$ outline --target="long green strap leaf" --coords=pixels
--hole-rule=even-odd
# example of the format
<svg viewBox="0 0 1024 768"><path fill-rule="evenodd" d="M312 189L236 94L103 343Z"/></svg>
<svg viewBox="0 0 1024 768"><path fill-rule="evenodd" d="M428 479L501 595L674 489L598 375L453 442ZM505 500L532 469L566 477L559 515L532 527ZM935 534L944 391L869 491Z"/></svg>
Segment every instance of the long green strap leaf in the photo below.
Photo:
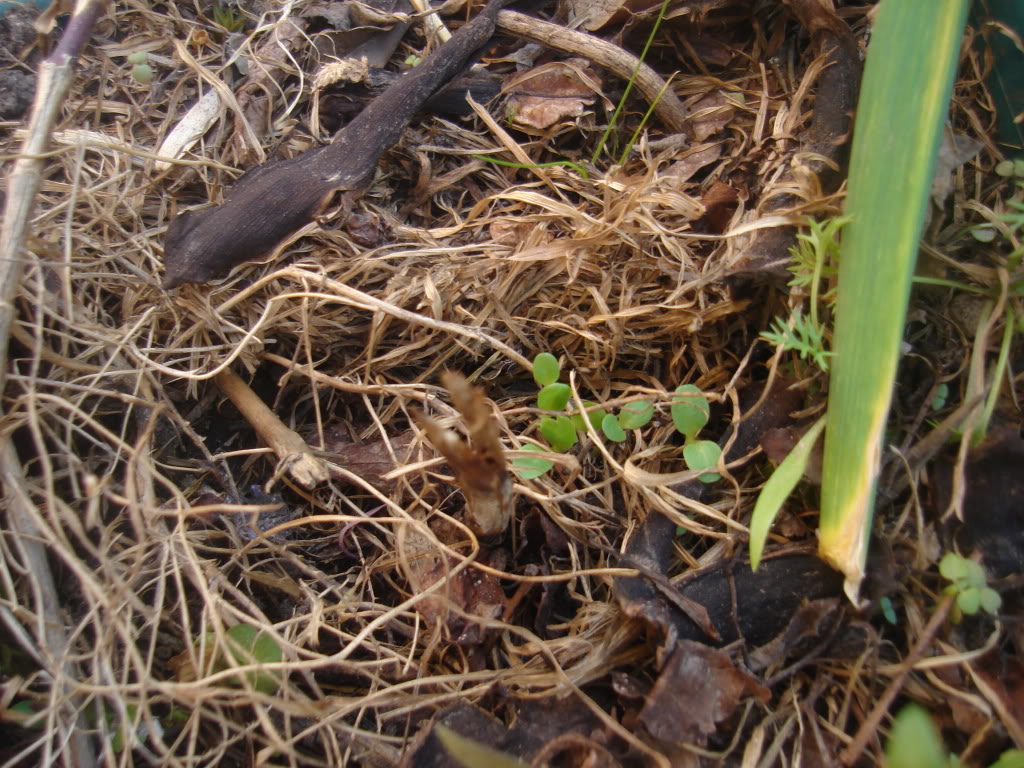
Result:
<svg viewBox="0 0 1024 768"><path fill-rule="evenodd" d="M824 458L819 548L822 556L846 576L846 594L856 603L864 571L878 469L903 332L910 286L941 132L945 121L966 17L967 0L882 0L872 34L855 124L846 212L852 218L843 235L833 350L835 354L830 388Z"/></svg>

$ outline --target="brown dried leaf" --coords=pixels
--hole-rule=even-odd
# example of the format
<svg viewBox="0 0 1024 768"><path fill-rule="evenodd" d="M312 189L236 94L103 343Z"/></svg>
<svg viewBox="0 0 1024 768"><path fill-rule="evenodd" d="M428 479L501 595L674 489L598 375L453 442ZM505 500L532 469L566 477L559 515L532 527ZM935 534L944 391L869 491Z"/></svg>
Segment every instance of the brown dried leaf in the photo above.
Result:
<svg viewBox="0 0 1024 768"><path fill-rule="evenodd" d="M676 179L681 183L687 181L701 169L714 162L721 156L723 148L721 143L714 143L704 146L697 147L688 151L681 159L675 162L666 170L665 174Z"/></svg>
<svg viewBox="0 0 1024 768"><path fill-rule="evenodd" d="M690 122L695 140L700 142L721 131L734 118L736 110L734 105L727 99L724 92L720 90L712 93L701 99L692 106Z"/></svg>
<svg viewBox="0 0 1024 768"><path fill-rule="evenodd" d="M717 724L729 717L746 695L754 695L764 704L770 700L771 692L748 674L737 668L727 654L699 643L684 640L680 642L667 661L649 696L639 717L652 736L669 744L702 743L716 730Z"/></svg>
<svg viewBox="0 0 1024 768"><path fill-rule="evenodd" d="M516 124L542 129L548 128L561 120L581 116L600 93L601 83L597 75L589 69L586 60L573 59L565 62L553 62L535 68L517 76L510 86L509 111L514 115L513 120Z"/></svg>
<svg viewBox="0 0 1024 768"><path fill-rule="evenodd" d="M324 431L324 447L329 459L335 464L359 476L374 487L383 492L388 493L393 490L397 481L392 479L386 479L385 476L403 464L408 457L410 448L416 437L415 431L408 430L388 440L380 439L363 442L353 442L348 437L347 431L341 424L334 424L326 427Z"/></svg>
<svg viewBox="0 0 1024 768"><path fill-rule="evenodd" d="M445 582L443 588L417 602L415 606L430 627L444 621L448 635L461 645L478 645L483 639L482 628L464 614L494 620L503 614L507 600L497 578L473 568L465 568L453 574L453 570L458 560L443 553L437 543L421 532L405 527L398 533L399 551L411 593L421 593L439 582Z"/></svg>
<svg viewBox="0 0 1024 768"><path fill-rule="evenodd" d="M441 378L454 404L464 418L470 443L423 414L419 420L434 447L445 456L455 475L457 483L462 490L467 502L467 523L478 535L489 536L503 532L507 528L513 509L512 481L506 462L497 426L493 419L482 390L471 386L463 376L447 371Z"/></svg>

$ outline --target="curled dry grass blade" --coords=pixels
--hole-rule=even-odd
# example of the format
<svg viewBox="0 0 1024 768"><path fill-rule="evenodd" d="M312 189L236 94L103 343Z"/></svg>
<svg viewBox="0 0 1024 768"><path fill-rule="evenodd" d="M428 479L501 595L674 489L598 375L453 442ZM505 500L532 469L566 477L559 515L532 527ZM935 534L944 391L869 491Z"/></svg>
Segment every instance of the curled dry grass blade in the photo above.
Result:
<svg viewBox="0 0 1024 768"><path fill-rule="evenodd" d="M890 0L880 5L867 59L854 136L846 213L852 217L842 242L834 344L834 375L831 379L823 472L820 553L846 576L846 594L855 602L863 576L880 457L898 359L910 286L942 127L946 116L966 16L967 0Z"/></svg>

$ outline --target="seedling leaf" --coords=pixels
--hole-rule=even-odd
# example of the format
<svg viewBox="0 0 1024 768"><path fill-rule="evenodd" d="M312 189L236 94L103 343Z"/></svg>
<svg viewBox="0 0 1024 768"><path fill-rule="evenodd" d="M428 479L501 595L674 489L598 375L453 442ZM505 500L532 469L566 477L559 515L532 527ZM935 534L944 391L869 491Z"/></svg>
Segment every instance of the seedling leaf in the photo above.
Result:
<svg viewBox="0 0 1024 768"><path fill-rule="evenodd" d="M703 397L700 389L694 385L686 384L678 387L675 391L683 397L673 397L670 408L673 422L677 430L689 439L693 438L708 421L710 410L707 399Z"/></svg>
<svg viewBox="0 0 1024 768"><path fill-rule="evenodd" d="M593 410L587 410L586 414L595 430L600 430L602 422L606 415L606 411L602 408L595 408L597 403L585 400L581 402L586 410L593 408ZM583 419L583 413L577 412L571 416L574 425L578 431L583 432L587 431Z"/></svg>
<svg viewBox="0 0 1024 768"><path fill-rule="evenodd" d="M576 428L569 416L559 416L543 418L539 425L539 430L555 452L563 453L571 449L577 443L577 435Z"/></svg>
<svg viewBox="0 0 1024 768"><path fill-rule="evenodd" d="M524 480L534 479L543 475L552 469L554 465L550 460L540 457L517 456L512 461L512 469ZM544 449L539 446L532 444L525 444L521 450L535 452L544 452Z"/></svg>
<svg viewBox="0 0 1024 768"><path fill-rule="evenodd" d="M564 410L571 396L571 389L567 384L555 382L545 385L538 395L538 408L545 410L560 411Z"/></svg>
<svg viewBox="0 0 1024 768"><path fill-rule="evenodd" d="M691 441L685 445L683 451L684 459L688 468L697 471L716 467L721 454L721 448L714 442L706 440ZM720 474L713 472L709 472L699 476L700 481L706 483L714 482L720 479Z"/></svg>
<svg viewBox="0 0 1024 768"><path fill-rule="evenodd" d="M282 652L273 637L248 624L237 624L227 630L230 652L238 664L250 664L255 663L264 664L280 662L282 658ZM268 672L253 672L245 674L247 679L255 690L269 695L275 693L280 684L279 674Z"/></svg>
<svg viewBox="0 0 1024 768"><path fill-rule="evenodd" d="M654 413L654 408L653 404L647 401L637 401L625 404L618 415L619 422L622 428L627 430L641 428L651 421Z"/></svg>
<svg viewBox="0 0 1024 768"><path fill-rule="evenodd" d="M546 352L538 354L534 359L533 364L533 376L535 381L539 387L543 388L550 384L557 382L560 372L560 367L557 358L553 355Z"/></svg>
<svg viewBox="0 0 1024 768"><path fill-rule="evenodd" d="M801 438L784 460L780 463L762 489L759 495L751 518L749 547L751 568L755 571L759 564L770 528L781 507L803 475L814 446L825 425L825 417L821 417Z"/></svg>
<svg viewBox="0 0 1024 768"><path fill-rule="evenodd" d="M601 423L601 428L606 438L613 442L622 442L626 440L626 434L621 425L617 417L613 414L606 414Z"/></svg>
<svg viewBox="0 0 1024 768"><path fill-rule="evenodd" d="M989 614L996 614L999 610L1001 606L1001 595L993 589L986 586L980 590L980 607Z"/></svg>
<svg viewBox="0 0 1024 768"><path fill-rule="evenodd" d="M966 578L967 574L966 560L953 552L949 552L944 555L939 564L940 574L946 579L950 581L955 582Z"/></svg>
<svg viewBox="0 0 1024 768"><path fill-rule="evenodd" d="M903 708L894 720L886 750L887 757L886 768L948 768L949 764L945 754L945 748L927 712L917 705L909 704Z"/></svg>

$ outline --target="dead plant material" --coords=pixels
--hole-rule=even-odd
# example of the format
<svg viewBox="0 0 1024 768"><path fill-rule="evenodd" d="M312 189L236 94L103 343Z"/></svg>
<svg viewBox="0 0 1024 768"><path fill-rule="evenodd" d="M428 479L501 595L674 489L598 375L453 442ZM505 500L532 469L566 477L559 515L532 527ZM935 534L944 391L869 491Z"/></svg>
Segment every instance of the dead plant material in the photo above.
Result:
<svg viewBox="0 0 1024 768"><path fill-rule="evenodd" d="M509 93L508 108L516 124L543 130L565 119L580 117L601 93L601 83L598 75L588 69L586 61L579 59L546 64L516 76L513 81L506 84L505 91Z"/></svg>
<svg viewBox="0 0 1024 768"><path fill-rule="evenodd" d="M632 141L648 105L645 97L629 99L607 141L617 164L591 159L636 58L618 74L591 63L602 85L582 117L523 131L481 96L470 116L423 113L382 156L348 223L336 204L273 263L237 267L221 284L159 289L164 230L179 208L220 199L254 158L290 157L318 144L312 82L328 58L352 43L334 24L339 3L227 4L233 16L212 18L208 2L108 5L52 129L0 123L7 200L28 218L5 222L27 234L0 264L22 273L8 281L11 333L3 338L0 648L4 725L0 763L84 765L82 743L100 762L192 768L215 765L390 766L444 756L423 751L435 720L525 760L591 766L836 761L921 638L943 585L934 565L945 548L1013 547L1012 524L993 522L987 542L952 535L928 513L940 483L932 465L971 410L962 368L991 371L1006 315L996 310L973 363L942 286L918 289L890 430L899 453L881 482L877 537L893 554L881 584L895 619L830 612L829 575L812 556L816 493L804 485L788 500L761 570L752 575L743 558L751 509L771 467L758 445L768 429L796 425L822 404L825 377L757 339L788 300L784 286L734 277L745 235L838 210L828 179L802 175L815 111L828 109L822 41L778 2L674 1L646 59L709 137L696 144L656 112ZM1018 560L1009 557L998 581L1006 615L940 627L941 659L922 658L899 686L900 695L929 707L964 764L990 764L1013 740L1021 643ZM988 56L967 40L950 121L983 149L950 175L949 200L924 237L931 275L1005 295L1004 307L1017 310L1005 243L980 244L965 232L1000 221L1011 183L991 173L1001 158L989 135ZM708 663L704 680L738 708L718 721L695 720L698 744L669 744L651 735L640 717L658 681L669 696L668 660L684 639L723 647L736 671L753 664L772 700L735 691L742 678ZM642 399L654 408L650 421L614 444L588 428L568 453L539 452L554 464L543 476L519 475L527 444L546 449L530 362L542 350L557 355L574 410L587 400L614 414ZM235 370L328 469L328 478L309 487L281 474L253 426L225 405L216 377ZM728 447L728 472L714 485L691 483L670 409L674 388L693 382L712 403L702 437ZM511 485L505 533L484 539L462 520L470 511L450 464L415 423L419 408L457 436L494 507ZM1019 445L951 458L969 504L1003 522ZM661 2L627 0L599 30L606 44L635 58ZM489 395L477 404L492 468L439 383L444 370L458 370ZM568 57L503 34L486 68L500 78ZM220 106L193 129L194 145L173 159L159 153L164 139L210 91ZM2 67L41 76L35 31L0 43ZM345 124L331 104L357 108L378 85L336 86L320 101L325 131ZM414 24L385 68L397 79L409 54L424 58L440 41ZM860 46L871 31L868 3L843 3L838 17ZM1018 421L1020 377L1012 373L996 413L1010 427ZM237 635L260 638L267 655L225 666ZM891 709L873 714L864 760L877 761ZM465 25L485 3L449 2L453 30ZM154 80L134 81L127 54L145 52ZM31 164L37 173L33 205L14 171ZM560 21L556 0L530 4L529 13ZM42 731L14 724L12 709L50 725ZM246 683L266 671L278 682L275 692ZM477 154L515 160L522 168L482 162ZM799 203L775 211L770 201L788 193ZM245 100L263 69L258 106ZM1022 370L1015 343L1006 370ZM354 31L384 43L377 26ZM448 720L455 708L481 715ZM932 402L942 384L949 404Z"/></svg>
<svg viewBox="0 0 1024 768"><path fill-rule="evenodd" d="M507 529L513 510L512 479L507 466L497 427L490 407L481 390L471 386L465 378L452 372L446 372L441 378L464 422L469 439L469 443L430 417L421 414L419 420L430 441L438 451L444 455L455 474L456 481L466 499L468 524L480 536L492 536L502 533Z"/></svg>
<svg viewBox="0 0 1024 768"><path fill-rule="evenodd" d="M651 735L662 742L678 746L686 744L705 744L708 736L715 732L718 724L733 714L745 696L753 696L766 705L772 693L748 673L739 669L725 652L695 642L683 640L667 659L640 713L640 720Z"/></svg>
<svg viewBox="0 0 1024 768"><path fill-rule="evenodd" d="M499 29L559 51L588 59L596 64L609 70L624 80L635 82L636 88L654 108L657 115L674 133L686 130L687 110L674 92L652 68L621 48L596 37L551 23L538 20L513 11L501 11L497 17L497 25Z"/></svg>
<svg viewBox="0 0 1024 768"><path fill-rule="evenodd" d="M252 169L238 182L222 205L198 212L190 211L178 215L169 227L165 247L165 290L190 282L204 283L247 261L271 256L323 211L335 194L357 192L373 177L380 155L397 141L421 104L464 67L470 56L487 41L493 31L496 13L511 0L491 0L487 8L416 68L391 87L353 120L330 144L280 162Z"/></svg>
<svg viewBox="0 0 1024 768"><path fill-rule="evenodd" d="M215 377L216 384L238 409L269 448L277 455L283 470L288 472L299 484L308 488L327 481L329 475L326 467L301 437L278 418L237 374L229 370L224 370Z"/></svg>

